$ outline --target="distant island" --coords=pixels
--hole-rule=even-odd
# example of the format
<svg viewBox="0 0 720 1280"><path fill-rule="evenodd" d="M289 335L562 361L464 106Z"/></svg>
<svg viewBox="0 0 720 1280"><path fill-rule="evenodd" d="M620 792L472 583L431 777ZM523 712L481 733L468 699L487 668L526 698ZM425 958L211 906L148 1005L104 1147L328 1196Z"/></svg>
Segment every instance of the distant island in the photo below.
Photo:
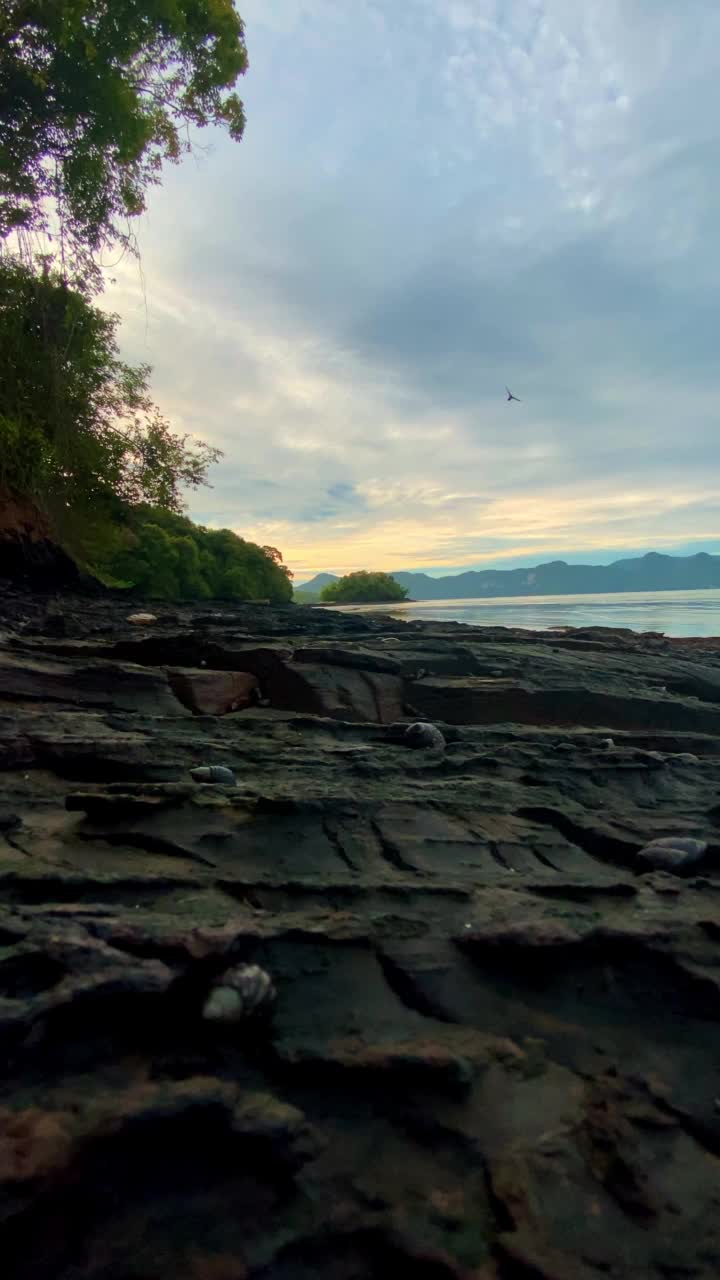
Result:
<svg viewBox="0 0 720 1280"><path fill-rule="evenodd" d="M687 557L678 557L652 552L638 558L619 560L606 566L570 565L560 560L527 568L471 571L435 578L424 573L396 572L392 575L396 582L405 587L413 600L470 599L501 597L587 594L642 591L692 590L720 588L720 557L703 552ZM299 597L318 595L329 585L340 580L335 574L322 573L305 583L296 585L296 593Z"/></svg>
<svg viewBox="0 0 720 1280"><path fill-rule="evenodd" d="M327 604L352 604L398 602L406 601L408 594L407 588L398 583L393 576L383 572L356 571L341 578L326 583L320 594L320 602Z"/></svg>

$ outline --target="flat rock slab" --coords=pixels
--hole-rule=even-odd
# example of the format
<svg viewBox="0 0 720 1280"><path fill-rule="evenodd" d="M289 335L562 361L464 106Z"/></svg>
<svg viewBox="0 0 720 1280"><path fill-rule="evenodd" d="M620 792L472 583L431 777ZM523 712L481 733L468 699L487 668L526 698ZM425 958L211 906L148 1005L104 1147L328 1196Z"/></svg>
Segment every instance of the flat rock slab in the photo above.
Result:
<svg viewBox="0 0 720 1280"><path fill-rule="evenodd" d="M602 628L552 634L413 622L321 610L214 604L174 608L113 598L56 600L8 592L0 609L0 1044L0 1248L6 1280L345 1280L405 1272L426 1280L626 1280L720 1275L720 798L720 650ZM266 975L276 994L228 1024L202 1017L209 994L246 967ZM434 723L445 738L444 751L412 750L403 730L419 718ZM702 853L656 865L637 855L658 840ZM198 766L227 768L235 784L193 781ZM158 616L146 629L126 622L141 610Z"/></svg>

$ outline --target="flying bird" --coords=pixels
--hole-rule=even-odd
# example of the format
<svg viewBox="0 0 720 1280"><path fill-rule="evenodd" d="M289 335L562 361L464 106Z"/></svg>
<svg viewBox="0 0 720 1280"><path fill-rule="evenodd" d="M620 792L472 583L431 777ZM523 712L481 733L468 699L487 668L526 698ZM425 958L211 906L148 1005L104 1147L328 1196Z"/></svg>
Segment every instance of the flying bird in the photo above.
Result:
<svg viewBox="0 0 720 1280"><path fill-rule="evenodd" d="M507 386L505 387L507 394L507 401L509 402L514 400L520 403L522 402L518 397L513 394Z"/></svg>

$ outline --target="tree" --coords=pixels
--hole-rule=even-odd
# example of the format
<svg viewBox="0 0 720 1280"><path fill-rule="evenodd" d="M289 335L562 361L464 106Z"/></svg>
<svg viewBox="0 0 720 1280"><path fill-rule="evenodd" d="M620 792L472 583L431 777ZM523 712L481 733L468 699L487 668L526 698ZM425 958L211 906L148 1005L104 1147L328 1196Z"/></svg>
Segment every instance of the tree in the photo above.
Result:
<svg viewBox="0 0 720 1280"><path fill-rule="evenodd" d="M131 586L148 598L184 600L201 599L268 599L275 603L287 603L291 598L292 590L289 571L263 548L244 540L230 530L211 530L195 524L186 517L151 506L125 507L124 517L125 535L121 542L116 541L98 567L107 580Z"/></svg>
<svg viewBox="0 0 720 1280"><path fill-rule="evenodd" d="M323 603L364 603L397 602L407 599L407 589L403 587L389 574L378 572L358 571L345 576L327 586L322 590L321 599Z"/></svg>
<svg viewBox="0 0 720 1280"><path fill-rule="evenodd" d="M48 213L55 212L63 260L85 261L108 243L131 243L127 220L143 211L147 187L158 182L163 161L177 162L190 148L190 126L223 125L236 140L242 136L245 121L243 106L232 88L248 66L243 24L231 0L2 0L0 16L0 240L14 230L43 231L54 229Z"/></svg>
<svg viewBox="0 0 720 1280"><path fill-rule="evenodd" d="M81 513L102 508L110 517L112 500L133 505L150 502L167 510L181 511L183 488L205 484L208 467L221 455L218 449L174 433L149 398L147 366L131 367L120 360L116 337L119 319L94 306L85 294L51 271L39 276L17 260L0 257L0 479L6 487L37 497L61 525L67 512Z"/></svg>

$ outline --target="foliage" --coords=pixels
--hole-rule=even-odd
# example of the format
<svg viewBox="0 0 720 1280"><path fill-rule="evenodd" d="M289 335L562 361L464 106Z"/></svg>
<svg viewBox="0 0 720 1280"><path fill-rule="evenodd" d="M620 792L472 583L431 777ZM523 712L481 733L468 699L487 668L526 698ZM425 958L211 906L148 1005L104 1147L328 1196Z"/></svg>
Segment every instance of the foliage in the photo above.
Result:
<svg viewBox="0 0 720 1280"><path fill-rule="evenodd" d="M396 602L404 600L407 596L407 589L403 587L389 574L377 572L358 571L345 576L327 586L322 590L321 599L324 603L359 603Z"/></svg>
<svg viewBox="0 0 720 1280"><path fill-rule="evenodd" d="M0 12L0 240L13 230L44 231L51 227L47 215L54 212L60 233L62 263L87 259L109 243L131 243L126 220L143 211L147 187L158 182L163 161L177 162L190 148L189 127L225 126L234 140L242 136L245 120L242 105L232 88L247 66L243 24L231 0L3 0Z"/></svg>
<svg viewBox="0 0 720 1280"><path fill-rule="evenodd" d="M291 575L277 550L258 546L225 529L215 530L196 525L186 517L151 506L139 506L116 513L115 529L121 521L124 527L121 545L114 544L96 566L106 580L130 585L147 598L180 600L203 599L266 599L276 603L288 603L292 597Z"/></svg>
<svg viewBox="0 0 720 1280"><path fill-rule="evenodd" d="M91 304L92 292L100 287L99 250L115 244L133 248L129 219L143 211L147 187L158 182L164 161L178 161L191 147L189 128L221 125L238 141L246 123L241 102L232 88L247 66L243 24L230 0L5 0L0 6L0 243L15 232L18 255L0 254L0 482L6 490L32 496L53 518L57 535L76 558L110 584L134 587L147 596L166 599L249 598L289 601L292 581L278 549L250 544L230 531L203 529L181 515L183 490L203 484L220 451L173 431L149 397L149 366L132 367L120 359L116 335L119 319ZM48 238L45 256L32 253L36 236Z"/></svg>
<svg viewBox="0 0 720 1280"><path fill-rule="evenodd" d="M321 599L321 591L310 591L302 589L293 589L293 600L296 604L309 606L320 603Z"/></svg>
<svg viewBox="0 0 720 1280"><path fill-rule="evenodd" d="M181 489L205 484L208 466L218 458L219 451L173 432L148 396L148 366L131 367L120 360L116 337L118 318L95 307L81 290L71 288L57 273L37 274L15 259L0 258L0 479L5 486L36 497L51 511L61 532L71 513L77 520L108 509L111 498L127 504L150 503L176 512L182 508Z"/></svg>

